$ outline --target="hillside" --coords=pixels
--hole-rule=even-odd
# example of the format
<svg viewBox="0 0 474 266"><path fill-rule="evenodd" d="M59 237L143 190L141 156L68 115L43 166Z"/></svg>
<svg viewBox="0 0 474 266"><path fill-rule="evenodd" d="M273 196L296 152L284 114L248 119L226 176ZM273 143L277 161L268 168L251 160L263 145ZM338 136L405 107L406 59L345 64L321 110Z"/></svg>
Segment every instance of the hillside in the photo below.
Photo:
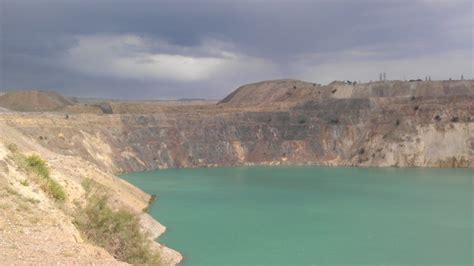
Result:
<svg viewBox="0 0 474 266"><path fill-rule="evenodd" d="M30 91L18 91L8 92L0 96L0 106L11 110L18 111L28 112L43 111L54 111L74 104L74 101L58 93L53 91L48 91L32 90Z"/></svg>
<svg viewBox="0 0 474 266"><path fill-rule="evenodd" d="M197 167L258 164L301 164L369 166L474 167L474 89L472 81L403 82L396 81L351 85L336 81L324 87L299 81L279 80L248 85L241 87L217 105L212 104L167 106L151 102L144 103L130 102L110 103L112 113L105 115L98 115L86 112L69 113L72 109L68 107L69 119L65 119L64 114L34 114L16 119L11 116L0 118L29 137L37 140L43 146L60 154L78 156L92 162L107 171L121 172L138 171L172 167ZM290 90L297 90L290 96L281 98ZM300 84L295 89L287 87L294 84ZM279 96L272 96L274 90Z"/></svg>
<svg viewBox="0 0 474 266"><path fill-rule="evenodd" d="M66 264L71 261L98 264L114 264L121 263L106 251L85 241L72 221L71 212L87 199L83 181L91 179L112 191L111 204L114 208L124 208L139 216L143 229L151 233L153 238L164 232L164 227L142 212L152 197L116 177L114 173L170 168L254 165L316 165L372 167L457 167L474 168L474 81L405 82L401 81L376 82L356 85L336 81L326 86L293 80L276 80L242 86L220 102L178 103L113 101L96 103L72 103L56 93L25 93L10 94L6 99L29 99L22 103L24 110L56 110L52 112L0 112L0 194L0 229L6 232L1 240L9 245L0 245L0 253L8 255L12 262L32 253L32 264L41 262ZM37 154L47 161L53 178L63 187L68 198L64 204L56 204L35 184L24 185L29 176L14 159L15 154L8 148L13 143L26 155ZM182 259L179 253L156 243L168 264L175 264ZM46 106L37 98L48 98ZM49 260L43 261L46 253ZM61 235L52 239L51 235Z"/></svg>
<svg viewBox="0 0 474 266"><path fill-rule="evenodd" d="M96 246L85 238L84 234L77 226L75 212L89 200L87 194L88 189L85 183L94 184L94 191L103 190L110 196L108 202L113 209L122 209L137 216L141 225L141 230L149 233L150 243L167 229L142 211L148 206L151 196L118 178L82 157L77 155L62 155L44 147L39 139L27 137L17 130L17 123L22 123L21 115L9 114L10 122L6 123L2 116L0 123L0 251L2 264L9 265L23 264L28 265L51 264L72 265L128 265L113 256L103 248ZM37 179L40 172L28 170L22 161L21 156L39 155L46 162L49 174L65 192L65 199L54 198ZM153 242L152 248L160 251L163 265L176 265L181 259L181 254L157 243ZM40 120L35 127L42 127ZM93 143L83 143L88 146Z"/></svg>
<svg viewBox="0 0 474 266"><path fill-rule="evenodd" d="M259 107L270 106L280 104L288 104L301 102L309 98L316 98L320 87L316 84L295 80L285 79L283 80L264 81L260 82L241 86L218 103L218 105L223 105L233 107L244 107L255 106Z"/></svg>
<svg viewBox="0 0 474 266"><path fill-rule="evenodd" d="M311 83L295 80L274 80L272 81L266 81L245 85L238 88L218 103L219 106L234 107L288 107L312 100L351 98L371 98L376 97L380 98L387 97L439 97L459 95L474 95L474 89L471 81L433 81L427 82L419 81L415 82L393 81L375 82L359 84L351 84L344 82L336 81L324 86L315 83Z"/></svg>

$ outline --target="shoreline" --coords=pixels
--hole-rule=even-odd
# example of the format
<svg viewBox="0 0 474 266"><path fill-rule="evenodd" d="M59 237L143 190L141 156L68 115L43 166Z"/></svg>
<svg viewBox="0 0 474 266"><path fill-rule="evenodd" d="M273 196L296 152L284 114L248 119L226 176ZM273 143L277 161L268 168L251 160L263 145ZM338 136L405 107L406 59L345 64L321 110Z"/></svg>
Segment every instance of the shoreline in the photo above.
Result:
<svg viewBox="0 0 474 266"><path fill-rule="evenodd" d="M391 166L379 165L381 166L370 165L364 166L366 165L340 164L334 164L314 163L310 162L306 163L282 163L278 164L279 161L272 161L274 162L256 163L237 164L221 165L193 166L181 167L175 167L159 168L140 171L117 172L113 174L119 176L126 175L136 173L143 173L156 171L196 169L217 168L249 167L310 167L333 168L349 168L372 169L370 168L379 169L401 169L405 168L412 169L470 169L474 170L474 166L472 167L452 167L448 166L444 167L440 166Z"/></svg>
<svg viewBox="0 0 474 266"><path fill-rule="evenodd" d="M182 258L180 253L154 240L165 231L166 227L143 210L149 203L151 196L132 184L109 172L104 171L96 164L76 155L64 155L45 148L37 140L28 137L11 125L6 123L0 119L0 181L0 185L6 186L6 191L15 198L2 197L1 199L8 201L1 206L9 206L28 199L27 204L36 204L40 207L35 207L40 214L35 220L41 221L55 216L66 230L60 232L57 238L60 242L56 243L54 239L49 239L47 247L75 245L82 252L64 255L59 247L50 251L48 261L60 264L75 258L78 263L82 262L86 264L91 261L85 258L95 258L95 263L118 264L123 263L117 260L113 263L114 258L105 250L86 241L73 223L72 212L76 203L85 202L85 190L81 184L85 179L90 179L105 187L110 194L109 204L112 209L123 209L137 215L139 219L141 228L153 237L150 242L153 246L161 251L166 265L178 265ZM67 198L61 207L53 200L47 197L35 183L31 182L25 183L29 178L26 173L18 170L18 166L10 159L11 153L6 146L10 144L15 144L21 152L27 155L36 154L45 160L51 173L51 177L59 183L66 192ZM37 240L28 240L36 235L19 233L8 237L6 241L19 242L37 242ZM18 252L29 253L32 258L42 257L41 253L36 252L35 247L19 246ZM46 223L42 231L46 232L56 230L55 223ZM34 223L33 224L19 225L22 231L29 231L36 227ZM23 220L29 214L17 209L14 214ZM0 221L0 227L5 226ZM0 251L4 248L0 244ZM11 217L5 217L6 221ZM42 263L38 261L31 263ZM9 240L10 237L16 239Z"/></svg>
<svg viewBox="0 0 474 266"><path fill-rule="evenodd" d="M229 230L228 236L247 231L243 228L231 228L225 229L229 220L221 216L228 213L229 203L241 206L255 207L255 211L264 208L257 200L251 200L252 205L238 205L236 200L241 201L241 195L248 195L248 191L243 189L244 184L249 191L255 191L250 185L255 184L264 191L272 191L276 193L260 193L263 197L262 202L265 204L271 195L287 195L287 188L281 184L296 184L287 186L290 192L299 187L308 194L313 191L321 191L334 201L338 202L338 198L343 194L328 194L326 188L339 189L335 191L344 192L358 190L360 194L360 198L365 199L364 194L367 190L373 192L374 196L381 196L383 201L391 203L391 197L397 197L399 185L415 184L421 188L428 184L444 184L440 191L451 190L445 184L459 184L460 176L464 181L466 176L471 176L470 170L460 169L444 169L447 171L440 171L433 169L390 169L384 174L385 170L376 168L354 171L349 168L341 169L335 169L331 172L329 168L320 171L302 168L305 177L301 179L298 170L294 171L290 168L275 172L269 168L252 170L224 169L217 171L202 169L194 173L192 168L190 171L169 173L156 171L156 177L152 174L137 174L135 184L141 188L148 188L150 192L168 197L162 210L154 209L153 215L169 218L168 222L174 232L165 239L177 247L185 245L191 264L196 263L195 258L202 262L210 248L199 248L200 244L193 239L193 225L200 220L201 209L208 209L201 217L218 218L195 235L199 238L213 232L213 227L219 230ZM300 180L314 182L311 184L325 184L322 186L302 186L298 184ZM290 201L294 204L283 205L291 209L298 205L298 201ZM228 194L220 190L225 188L226 183L232 192ZM276 175L277 185L273 185L272 172ZM209 246L215 246L219 243L209 239ZM408 186L406 189L407 193L417 193ZM129 175L128 179L133 183L134 177ZM250 173L254 173L254 177L260 177L253 180ZM353 177L362 177L362 182ZM284 197L275 197L279 199L284 201ZM253 213L244 209L244 213ZM261 225L262 221L258 220L257 224ZM229 172L229 183L226 176ZM234 242L228 246L236 246ZM350 182L340 182L346 179ZM388 185L380 188L381 184ZM218 241L225 241L223 237ZM307 199L301 196L300 200ZM293 173L297 178L293 179ZM320 177L314 180L314 176ZM201 203L199 196L203 199ZM206 253L199 252L206 250ZM342 179L338 177L346 177Z"/></svg>
<svg viewBox="0 0 474 266"><path fill-rule="evenodd" d="M337 81L324 87L298 81L286 80L244 85L220 104L187 105L162 105L151 102L146 104L134 102L112 102L96 105L73 103L51 110L33 100L37 97L44 97L53 103L60 95L36 91L9 95L7 103L21 103L22 112L0 110L0 166L6 175L0 170L0 177L8 189L15 189L12 195L33 195L59 212L64 212L42 194L35 192L33 185L25 186L26 174L20 173L8 156L7 144L16 144L26 155L39 154L51 168L51 177L63 186L70 198L68 204L73 210L73 202L83 203L85 199L81 181L90 178L111 190L113 208L124 208L136 214L142 214L152 196L120 178L123 174L169 169L186 169L230 167L329 167L441 169L445 168L474 169L474 81L430 82L379 82L355 86ZM148 226L154 231L163 233L167 228L154 219ZM69 227L75 228L71 221L66 221ZM32 110L50 110L39 112L26 112ZM10 198L8 204L15 204Z"/></svg>

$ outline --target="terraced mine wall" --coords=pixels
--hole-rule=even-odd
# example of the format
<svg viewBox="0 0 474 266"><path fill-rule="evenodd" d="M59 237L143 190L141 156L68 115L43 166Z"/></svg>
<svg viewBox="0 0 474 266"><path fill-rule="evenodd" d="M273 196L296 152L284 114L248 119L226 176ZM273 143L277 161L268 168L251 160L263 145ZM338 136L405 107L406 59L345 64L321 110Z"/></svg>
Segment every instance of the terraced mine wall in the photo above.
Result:
<svg viewBox="0 0 474 266"><path fill-rule="evenodd" d="M30 263L65 264L115 264L119 263L111 254L83 239L69 211L88 201L84 181L93 181L110 192L110 207L127 210L137 216L143 230L150 233L150 241L165 232L165 227L143 212L153 198L113 175L118 172L129 172L163 168L253 165L311 164L340 166L411 167L474 167L474 81L410 82L395 81L360 84L334 82L326 86L294 80L279 80L263 82L242 86L219 103L205 101L195 102L139 102L68 99L57 93L34 91L0 95L0 186L1 198L0 227L4 228L5 243L18 243L22 248L18 249L0 245L0 253L6 253L6 264L14 264L18 259L28 257ZM52 178L64 189L68 199L59 205L38 187L16 159L19 153L26 155L36 154L46 162ZM159 251L164 265L175 265L183 258L180 253L153 241L153 249ZM75 253L65 252L64 246Z"/></svg>
<svg viewBox="0 0 474 266"><path fill-rule="evenodd" d="M372 93L360 96L362 90L342 84L337 84L340 95L332 92L335 87L318 87L323 93L313 93L314 97L307 97L291 105L253 108L236 108L222 104L214 105L201 109L180 107L180 111L163 110L159 112L144 114L135 113L123 114L71 114L67 119L60 113L43 114L33 113L28 114L3 116L5 122L17 128L23 133L37 140L45 147L61 154L79 156L96 164L106 171L117 172L128 172L166 168L247 165L277 165L284 164L299 165L308 164L342 166L411 167L474 167L474 90L471 82L436 84L431 94L427 83L423 82L415 91L407 89L398 96L371 88L378 95ZM290 86L287 90L296 90Z"/></svg>

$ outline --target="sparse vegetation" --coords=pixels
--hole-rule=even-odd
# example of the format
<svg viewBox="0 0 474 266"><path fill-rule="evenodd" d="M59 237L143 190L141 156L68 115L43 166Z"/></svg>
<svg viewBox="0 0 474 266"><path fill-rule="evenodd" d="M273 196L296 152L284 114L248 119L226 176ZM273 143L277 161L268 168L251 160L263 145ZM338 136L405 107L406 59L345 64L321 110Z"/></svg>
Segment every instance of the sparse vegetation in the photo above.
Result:
<svg viewBox="0 0 474 266"><path fill-rule="evenodd" d="M46 163L42 158L37 155L31 155L26 158L26 162L28 167L28 171L33 173L37 177L37 181L39 184L42 190L55 199L61 201L66 199L66 194L62 186L55 180L50 177L50 173Z"/></svg>
<svg viewBox="0 0 474 266"><path fill-rule="evenodd" d="M36 199L28 197L26 197L25 200L26 201L33 204L38 204L40 201Z"/></svg>
<svg viewBox="0 0 474 266"><path fill-rule="evenodd" d="M30 210L30 206L27 203L20 201L16 203L18 204L17 205L16 210L21 212L24 211L28 211Z"/></svg>
<svg viewBox="0 0 474 266"><path fill-rule="evenodd" d="M24 154L20 153L18 148L15 144L11 144L7 147L12 153L12 158L16 163L20 169L28 172L32 178L34 182L36 182L44 192L54 199L61 201L65 200L67 196L62 186L55 180L51 178L49 169L46 163L40 156L36 155L25 156ZM24 180L20 183L25 186L29 185L28 180Z"/></svg>
<svg viewBox="0 0 474 266"><path fill-rule="evenodd" d="M82 182L81 184L85 191L87 195L91 194L93 188L97 188L100 184L99 184L93 180L89 178L85 178Z"/></svg>
<svg viewBox="0 0 474 266"><path fill-rule="evenodd" d="M50 173L45 161L39 156L35 154L27 157L26 158L26 162L30 169L36 173L36 174L46 178L47 177L49 177Z"/></svg>
<svg viewBox="0 0 474 266"><path fill-rule="evenodd" d="M13 188L9 186L5 186L0 189L0 197L4 197L3 198L12 196L15 197L16 197L15 203L20 204L20 203L24 204L29 203L34 204L38 204L40 201L36 199L29 197L24 196L17 191L13 189ZM6 206L5 207L11 206L7 203L2 203ZM23 207L20 208L24 209Z"/></svg>
<svg viewBox="0 0 474 266"><path fill-rule="evenodd" d="M87 240L105 249L117 259L131 264L148 265L161 265L159 252L152 250L150 241L145 233L141 231L138 217L132 213L125 210L113 210L108 204L108 196L105 191L101 189L100 185L90 179L86 179L82 184L86 192L87 202L85 207L77 210L74 221L78 229L80 230Z"/></svg>
<svg viewBox="0 0 474 266"><path fill-rule="evenodd" d="M303 117L299 119L298 122L300 124L305 124L306 123L306 119Z"/></svg>
<svg viewBox="0 0 474 266"><path fill-rule="evenodd" d="M17 191L12 188L8 186L5 188L5 189L8 194L16 196L21 196Z"/></svg>
<svg viewBox="0 0 474 266"><path fill-rule="evenodd" d="M18 146L15 144L13 143L11 143L7 145L7 148L10 152L15 153L18 151Z"/></svg>

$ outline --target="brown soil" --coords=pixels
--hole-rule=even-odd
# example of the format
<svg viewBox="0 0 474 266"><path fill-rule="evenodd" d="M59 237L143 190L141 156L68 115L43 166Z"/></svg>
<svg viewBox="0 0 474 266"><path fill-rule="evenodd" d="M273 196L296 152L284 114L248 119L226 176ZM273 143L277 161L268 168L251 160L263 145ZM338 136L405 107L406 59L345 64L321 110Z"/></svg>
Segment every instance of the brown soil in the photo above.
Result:
<svg viewBox="0 0 474 266"><path fill-rule="evenodd" d="M43 91L33 90L31 91L18 91L5 93L5 94L0 96L0 106L11 110L18 111L30 112L43 111L54 111L67 106L74 104L74 101L56 92L50 91Z"/></svg>

